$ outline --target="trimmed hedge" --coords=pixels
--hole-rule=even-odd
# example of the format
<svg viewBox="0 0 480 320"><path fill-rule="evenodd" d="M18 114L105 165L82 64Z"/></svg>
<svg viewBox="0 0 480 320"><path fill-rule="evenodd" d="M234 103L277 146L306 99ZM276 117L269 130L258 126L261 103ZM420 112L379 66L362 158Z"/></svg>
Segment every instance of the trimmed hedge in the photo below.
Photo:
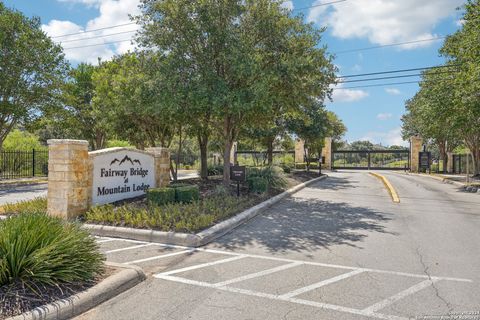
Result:
<svg viewBox="0 0 480 320"><path fill-rule="evenodd" d="M195 201L199 199L199 187L195 185L188 185L190 186L185 186L174 188L175 192L175 199L178 203L179 202L187 203Z"/></svg>
<svg viewBox="0 0 480 320"><path fill-rule="evenodd" d="M156 188L148 189L146 193L148 201L154 204L161 205L173 202L175 202L176 197L176 193L175 188L163 187L165 188Z"/></svg>
<svg viewBox="0 0 480 320"><path fill-rule="evenodd" d="M249 188L251 192L258 193L265 193L267 190L268 186L268 182L265 178L259 177L252 177L247 180L248 182Z"/></svg>

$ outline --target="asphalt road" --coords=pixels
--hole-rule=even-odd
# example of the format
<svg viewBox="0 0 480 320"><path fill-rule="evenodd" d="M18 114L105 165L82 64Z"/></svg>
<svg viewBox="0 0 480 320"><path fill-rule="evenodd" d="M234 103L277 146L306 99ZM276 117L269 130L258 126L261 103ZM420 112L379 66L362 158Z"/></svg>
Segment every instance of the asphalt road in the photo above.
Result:
<svg viewBox="0 0 480 320"><path fill-rule="evenodd" d="M139 265L150 275L145 282L83 315L77 319L403 319L451 313L480 312L480 195L461 192L457 187L428 178L383 172L390 180L400 196L401 204L394 204L380 181L365 172L335 172L327 179L307 188L280 202L258 217L215 242L198 250L147 243L104 238L98 239L108 260Z"/></svg>

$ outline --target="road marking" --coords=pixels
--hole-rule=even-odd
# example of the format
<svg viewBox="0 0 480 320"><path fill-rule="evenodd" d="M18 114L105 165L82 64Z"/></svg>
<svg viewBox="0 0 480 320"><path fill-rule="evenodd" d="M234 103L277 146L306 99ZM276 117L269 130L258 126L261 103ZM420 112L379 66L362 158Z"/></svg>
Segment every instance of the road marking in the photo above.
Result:
<svg viewBox="0 0 480 320"><path fill-rule="evenodd" d="M263 298L279 301L283 301L298 304L310 306L326 310L331 310L358 315L371 317L388 320L409 320L406 318L376 313L367 313L361 310L335 305L300 299L292 298L288 298L272 294L260 292L244 289L225 286L218 286L214 284L187 279L179 277L160 274L154 276L155 278L191 285L210 288L224 291L234 293Z"/></svg>
<svg viewBox="0 0 480 320"><path fill-rule="evenodd" d="M215 287L224 286L234 283L243 281L271 274L277 272L285 270L298 266L303 265L303 263L299 262L295 262L279 266L269 269L239 277L214 284Z"/></svg>
<svg viewBox="0 0 480 320"><path fill-rule="evenodd" d="M105 252L105 254L109 254L119 252L121 252L129 250L136 249L144 247L152 246L154 244L148 243L146 244L141 244L124 248L115 249L111 250Z"/></svg>
<svg viewBox="0 0 480 320"><path fill-rule="evenodd" d="M104 239L102 240L98 240L95 242L100 243L104 243L114 241L117 239Z"/></svg>
<svg viewBox="0 0 480 320"><path fill-rule="evenodd" d="M237 256L236 256L225 259L215 261L201 264L183 268L170 271L161 273L157 275L169 275L183 272L207 267L215 265L222 264L234 261L241 259L246 257L243 255L239 255Z"/></svg>
<svg viewBox="0 0 480 320"><path fill-rule="evenodd" d="M300 288L282 295L281 297L284 298L291 298L299 295L316 289L339 281L353 276L361 273L365 271L362 269L358 269L353 271L349 272L330 278L313 284L305 287Z"/></svg>
<svg viewBox="0 0 480 320"><path fill-rule="evenodd" d="M188 249L190 250L185 250L171 253L147 258L136 260L123 263L125 264L134 264L146 262L165 258L170 257L187 253L193 252L196 250Z"/></svg>
<svg viewBox="0 0 480 320"><path fill-rule="evenodd" d="M453 281L460 282L473 282L472 280L463 278L431 276L431 277L424 274L418 274L394 271L368 268L363 268L340 265L315 262L300 260L296 260L285 258L274 257L258 255L254 254L238 253L213 249L199 248L190 247L158 243L152 243L150 244L168 248L181 249L188 251L199 252L204 252L225 255L246 257L277 261L292 263L298 262L307 265L341 269L350 270L361 270L374 273L387 274L418 278ZM124 241L129 242L143 244L148 244L149 242L126 239L111 238L110 240Z"/></svg>
<svg viewBox="0 0 480 320"><path fill-rule="evenodd" d="M385 186L391 197L393 202L398 203L400 203L400 199L396 191L388 179L384 176L374 172L369 172L370 174L371 175L381 180Z"/></svg>
<svg viewBox="0 0 480 320"><path fill-rule="evenodd" d="M417 284L398 293L392 296L370 306L364 309L363 311L370 314L380 310L394 303L395 302L415 293L431 285L440 280L436 279L428 279Z"/></svg>

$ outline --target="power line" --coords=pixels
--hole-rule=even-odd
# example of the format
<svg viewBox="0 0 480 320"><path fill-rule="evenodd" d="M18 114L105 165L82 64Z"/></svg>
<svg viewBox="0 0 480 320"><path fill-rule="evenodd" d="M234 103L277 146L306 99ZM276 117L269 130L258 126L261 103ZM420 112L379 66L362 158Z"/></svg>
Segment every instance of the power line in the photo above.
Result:
<svg viewBox="0 0 480 320"><path fill-rule="evenodd" d="M307 10L312 8L324 6L328 5L335 4L348 1L349 0L337 0L339 1L334 1L326 3L323 3L306 7L295 9L295 8L291 10L292 12L295 11Z"/></svg>
<svg viewBox="0 0 480 320"><path fill-rule="evenodd" d="M416 71L432 69L443 68L455 67L461 65L459 64L452 64L454 65L439 66L435 66L423 67L407 69L402 69L389 71L379 72L370 73L358 74L342 76L338 76L339 80L341 78L346 78L361 77L366 76L377 75L393 73L398 73Z"/></svg>
<svg viewBox="0 0 480 320"><path fill-rule="evenodd" d="M119 43L130 41L132 41L132 39L126 39L124 40L115 41L96 44L88 45L73 47L64 48L64 50L67 50L76 49L90 47L106 45L114 44Z"/></svg>
<svg viewBox="0 0 480 320"><path fill-rule="evenodd" d="M418 77L423 75L420 73L416 74L404 75L391 76L387 77L382 77L366 79L362 79L343 81L338 82L340 83L348 83L361 82L374 81L392 79L403 78L414 77ZM444 71L440 72L433 73L431 74L436 74L453 73L457 71Z"/></svg>
<svg viewBox="0 0 480 320"><path fill-rule="evenodd" d="M115 28L129 25L136 24L136 22L132 22L128 23L122 24L117 25L109 26L101 28L93 29L90 30L73 33L60 35L50 37L53 39L53 38L57 38L75 35L83 34L92 32L97 31Z"/></svg>
<svg viewBox="0 0 480 320"><path fill-rule="evenodd" d="M60 41L60 43L64 43L81 41L93 39L102 38L110 36L118 35L123 34L137 32L137 30L130 30L132 31L127 31L115 33L103 35L96 36L92 37L76 39L67 40L63 41Z"/></svg>
<svg viewBox="0 0 480 320"><path fill-rule="evenodd" d="M335 52L334 54L341 54L354 52L370 50L381 48L397 46L403 45L410 44L425 42L441 40L446 38L446 36L440 36L442 37L438 37L426 39L402 42L376 46L353 49Z"/></svg>

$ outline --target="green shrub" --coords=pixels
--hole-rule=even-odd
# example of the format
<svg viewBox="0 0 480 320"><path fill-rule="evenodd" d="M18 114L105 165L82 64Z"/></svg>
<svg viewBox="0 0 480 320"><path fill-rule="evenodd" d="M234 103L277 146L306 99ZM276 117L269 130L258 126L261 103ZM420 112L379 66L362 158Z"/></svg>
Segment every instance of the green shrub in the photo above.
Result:
<svg viewBox="0 0 480 320"><path fill-rule="evenodd" d="M47 210L47 198L39 197L32 200L28 200L22 201L15 203L10 204L6 204L0 207L0 214L4 214L8 215L24 213L45 213Z"/></svg>
<svg viewBox="0 0 480 320"><path fill-rule="evenodd" d="M190 186L190 184L178 182L173 182L175 183L171 183L168 187L173 188L177 188L181 187Z"/></svg>
<svg viewBox="0 0 480 320"><path fill-rule="evenodd" d="M102 223L112 225L118 225L142 228L155 229L165 231L190 232L196 232L209 226L251 206L254 200L242 197L224 196L215 196L202 200L189 203L170 203L162 206L151 204L147 207L140 207L130 204L115 208L113 205L104 205L91 208L85 215L85 221L93 223Z"/></svg>
<svg viewBox="0 0 480 320"><path fill-rule="evenodd" d="M93 280L99 274L103 272L103 256L98 250L98 246L93 238L85 231L81 229L79 225L65 222L59 219L42 214L33 214L20 214L0 221L0 286L17 284L21 283L32 290L41 290L40 286L52 286Z"/></svg>
<svg viewBox="0 0 480 320"><path fill-rule="evenodd" d="M287 174L291 173L291 167L289 166L284 166L286 165L282 166L283 172Z"/></svg>
<svg viewBox="0 0 480 320"><path fill-rule="evenodd" d="M208 165L207 169L208 175L208 176L223 175L223 165Z"/></svg>
<svg viewBox="0 0 480 320"><path fill-rule="evenodd" d="M305 170L307 166L306 167L306 163L296 163L295 166L295 168L301 170Z"/></svg>
<svg viewBox="0 0 480 320"><path fill-rule="evenodd" d="M270 167L258 168L249 168L247 171L247 181L254 177L260 177L266 180L268 188L279 189L284 189L287 185L287 181L284 174L282 168L274 166L268 166Z"/></svg>
<svg viewBox="0 0 480 320"><path fill-rule="evenodd" d="M178 202L186 202L186 203L194 201L199 199L199 187L195 185L190 185L188 186L184 186L175 188L175 200Z"/></svg>
<svg viewBox="0 0 480 320"><path fill-rule="evenodd" d="M156 188L148 189L146 193L148 201L155 204L160 205L172 202L176 201L175 200L175 188L171 188L166 187L162 188Z"/></svg>
<svg viewBox="0 0 480 320"><path fill-rule="evenodd" d="M185 170L191 170L191 165L185 165Z"/></svg>
<svg viewBox="0 0 480 320"><path fill-rule="evenodd" d="M249 189L251 192L258 193L263 193L267 191L268 187L268 182L265 178L259 177L251 177L246 181L248 181Z"/></svg>

